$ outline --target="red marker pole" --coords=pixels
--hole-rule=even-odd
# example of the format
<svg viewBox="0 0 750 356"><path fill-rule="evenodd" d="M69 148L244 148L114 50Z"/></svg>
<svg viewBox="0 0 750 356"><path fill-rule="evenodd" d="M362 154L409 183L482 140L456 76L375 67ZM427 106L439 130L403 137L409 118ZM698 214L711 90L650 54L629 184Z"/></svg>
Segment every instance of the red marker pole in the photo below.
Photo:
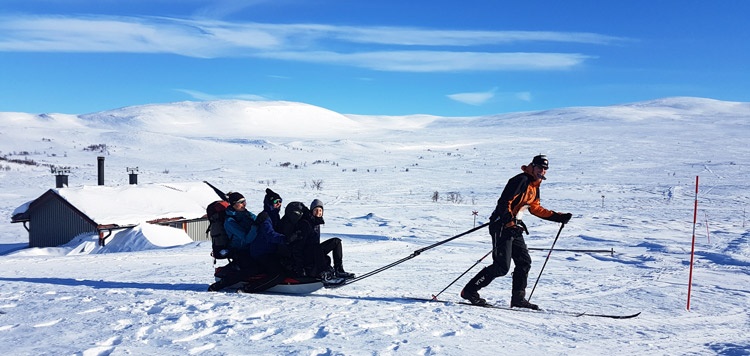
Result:
<svg viewBox="0 0 750 356"><path fill-rule="evenodd" d="M692 243L690 263L689 276L689 280L687 298L687 310L690 311L690 300L692 283L693 271L693 267L695 247L695 233L697 218L698 193L698 186L699 178L700 177L696 176L695 192L694 209L693 229L692 238Z"/></svg>

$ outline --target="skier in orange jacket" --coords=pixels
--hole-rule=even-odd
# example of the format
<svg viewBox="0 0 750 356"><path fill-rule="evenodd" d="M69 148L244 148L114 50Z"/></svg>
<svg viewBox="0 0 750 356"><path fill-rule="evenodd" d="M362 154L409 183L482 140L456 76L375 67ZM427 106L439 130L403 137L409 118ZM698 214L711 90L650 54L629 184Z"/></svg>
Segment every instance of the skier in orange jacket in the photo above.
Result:
<svg viewBox="0 0 750 356"><path fill-rule="evenodd" d="M491 223L489 229L493 244L493 263L483 269L474 277L470 280L461 292L461 297L476 305L483 305L487 304L486 300L480 297L478 291L489 284L497 277L506 275L510 269L511 258L515 265L512 276L512 288L511 307L538 309L537 305L530 303L525 297L528 274L531 264L531 260L524 240L523 233L529 234L521 218L523 212L527 210L533 215L543 219L566 224L573 215L569 213L560 213L546 209L540 205L539 190L541 182L546 179L545 174L549 167L547 158L543 155L536 155L530 164L521 167L523 172L510 179L504 189L490 218Z"/></svg>

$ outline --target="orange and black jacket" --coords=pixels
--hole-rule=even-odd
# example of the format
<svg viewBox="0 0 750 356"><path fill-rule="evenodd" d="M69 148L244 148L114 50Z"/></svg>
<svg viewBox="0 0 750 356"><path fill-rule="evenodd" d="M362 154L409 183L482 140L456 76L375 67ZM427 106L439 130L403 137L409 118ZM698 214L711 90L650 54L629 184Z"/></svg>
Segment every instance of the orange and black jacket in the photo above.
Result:
<svg viewBox="0 0 750 356"><path fill-rule="evenodd" d="M535 179L529 172L530 167L522 166L523 173L518 174L510 179L504 189L499 199L495 210L490 218L492 222L498 222L506 227L515 227L518 219L519 212L527 208L529 212L533 215L546 220L555 221L557 213L551 210L546 209L540 205L539 187L541 183L541 179Z"/></svg>

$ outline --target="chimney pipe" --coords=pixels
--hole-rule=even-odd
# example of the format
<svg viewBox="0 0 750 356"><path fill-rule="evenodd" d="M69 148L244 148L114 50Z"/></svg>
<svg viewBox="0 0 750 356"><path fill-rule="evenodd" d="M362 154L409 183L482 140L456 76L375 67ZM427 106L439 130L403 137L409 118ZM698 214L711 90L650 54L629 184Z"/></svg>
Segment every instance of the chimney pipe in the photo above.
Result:
<svg viewBox="0 0 750 356"><path fill-rule="evenodd" d="M56 188L60 188L67 187L68 185L68 175L64 174L57 174L56 177Z"/></svg>
<svg viewBox="0 0 750 356"><path fill-rule="evenodd" d="M130 168L132 167L126 167L126 169L129 173L129 184L133 185L137 185L137 177L138 167Z"/></svg>
<svg viewBox="0 0 750 356"><path fill-rule="evenodd" d="M63 167L59 167L51 166L51 172L55 175L56 179L56 188L68 187L68 176L70 172L70 166Z"/></svg>
<svg viewBox="0 0 750 356"><path fill-rule="evenodd" d="M102 186L103 184L104 186L104 161L105 157L101 156L99 156L98 158L97 156L98 166L98 185Z"/></svg>

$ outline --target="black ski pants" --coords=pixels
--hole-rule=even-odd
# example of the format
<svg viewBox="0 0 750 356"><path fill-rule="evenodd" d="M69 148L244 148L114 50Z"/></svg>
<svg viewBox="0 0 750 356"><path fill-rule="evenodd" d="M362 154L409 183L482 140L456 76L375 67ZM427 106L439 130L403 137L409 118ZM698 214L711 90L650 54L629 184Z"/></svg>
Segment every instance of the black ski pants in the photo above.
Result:
<svg viewBox="0 0 750 356"><path fill-rule="evenodd" d="M322 254L326 257L324 258L325 262L324 263L330 267L330 261L327 255L332 252L333 260L333 266L337 271L343 269L343 251L342 246L341 239L337 238L330 238L320 243L320 247Z"/></svg>
<svg viewBox="0 0 750 356"><path fill-rule="evenodd" d="M490 284L495 278L506 275L510 270L510 265L512 260L515 265L512 276L512 292L525 291L527 284L527 280L531 265L531 259L523 235L523 230L519 228L504 228L500 232L496 232L492 237L493 247L493 263L483 269L467 284L466 288L470 291L476 291Z"/></svg>

